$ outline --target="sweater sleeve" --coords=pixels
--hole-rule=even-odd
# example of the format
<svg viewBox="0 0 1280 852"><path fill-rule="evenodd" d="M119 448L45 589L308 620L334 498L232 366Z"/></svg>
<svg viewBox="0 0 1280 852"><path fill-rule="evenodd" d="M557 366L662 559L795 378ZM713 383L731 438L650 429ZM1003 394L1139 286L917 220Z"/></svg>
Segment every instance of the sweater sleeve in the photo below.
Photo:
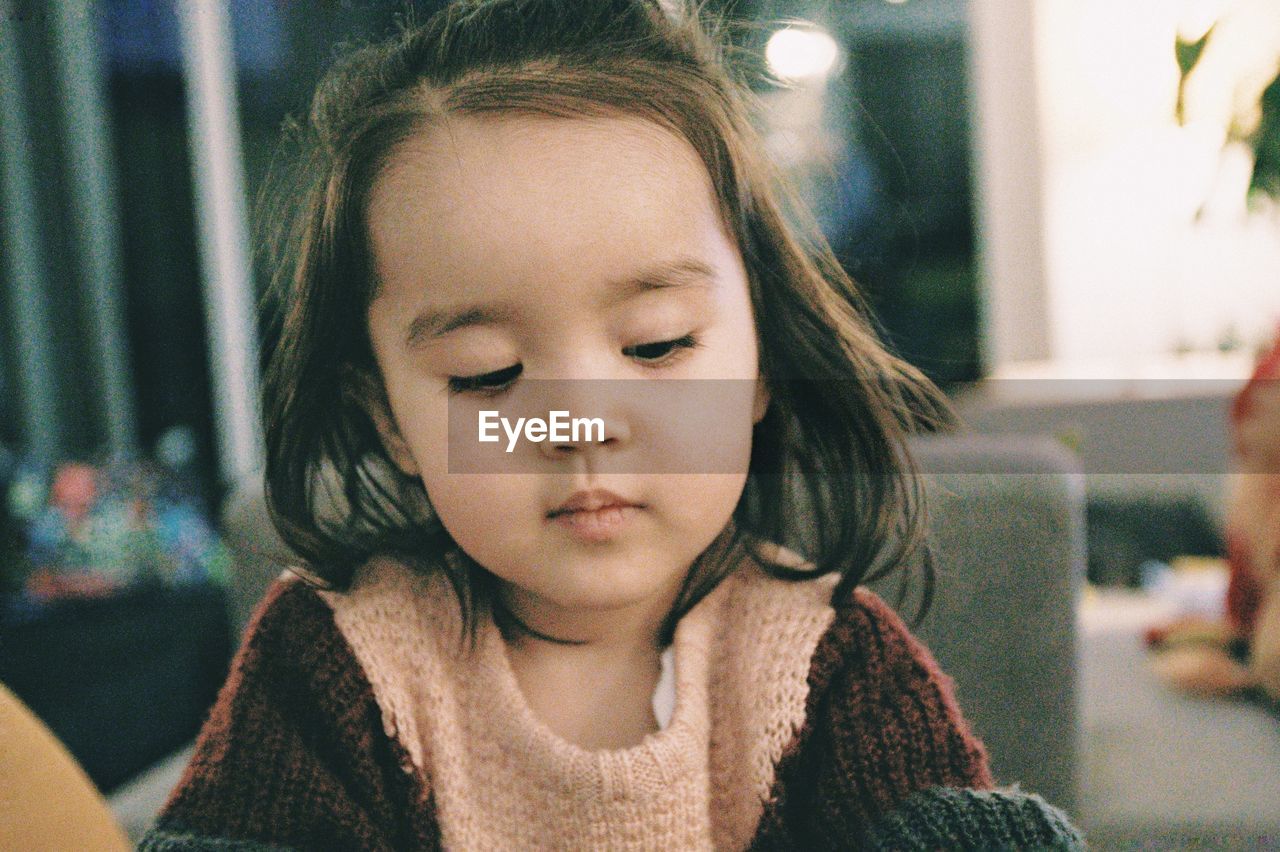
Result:
<svg viewBox="0 0 1280 852"><path fill-rule="evenodd" d="M1064 814L1037 796L1016 791L983 791L934 788L911 795L872 826L865 839L866 850L927 850L944 849L956 852L989 852L993 850L1054 850L1058 852L1083 852L1087 847L1083 837Z"/></svg>
<svg viewBox="0 0 1280 852"><path fill-rule="evenodd" d="M933 788L990 789L993 784L986 753L959 710L950 679L942 673L928 650L914 638L891 608L871 592L859 588L846 600L833 602L836 617L814 653L810 669L806 721L778 765L773 794L766 805L755 847L837 849L864 842L870 827L913 794Z"/></svg>
<svg viewBox="0 0 1280 852"><path fill-rule="evenodd" d="M309 587L299 582L278 582L271 590L252 621L228 679L198 739L192 761L141 849L357 848L361 849L430 848L437 845L428 797L420 782L400 768L408 763L402 747L385 734L370 685L334 623L331 610Z"/></svg>

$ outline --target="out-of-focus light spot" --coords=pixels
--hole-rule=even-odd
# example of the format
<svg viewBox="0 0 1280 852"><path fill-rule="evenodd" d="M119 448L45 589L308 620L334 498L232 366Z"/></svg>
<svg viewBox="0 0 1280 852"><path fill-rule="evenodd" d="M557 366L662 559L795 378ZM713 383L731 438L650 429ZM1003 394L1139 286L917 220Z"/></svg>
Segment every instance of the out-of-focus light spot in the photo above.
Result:
<svg viewBox="0 0 1280 852"><path fill-rule="evenodd" d="M826 78L835 66L839 53L839 48L834 38L827 31L815 26L787 27L772 33L766 45L765 54L770 71L780 79L792 81L818 81Z"/></svg>
<svg viewBox="0 0 1280 852"><path fill-rule="evenodd" d="M900 5L906 2L908 0L885 0L889 3L895 5Z"/></svg>

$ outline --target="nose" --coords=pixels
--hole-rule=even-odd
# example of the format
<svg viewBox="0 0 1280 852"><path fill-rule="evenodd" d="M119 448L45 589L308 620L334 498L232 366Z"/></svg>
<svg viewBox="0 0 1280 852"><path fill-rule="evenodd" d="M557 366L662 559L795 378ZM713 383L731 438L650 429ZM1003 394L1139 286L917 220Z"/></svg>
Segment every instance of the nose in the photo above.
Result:
<svg viewBox="0 0 1280 852"><path fill-rule="evenodd" d="M548 459L561 460L586 453L617 449L628 444L631 439L631 429L625 418L617 415L576 416L572 415L563 419L564 426L557 430L551 430L546 440L538 444L539 452Z"/></svg>

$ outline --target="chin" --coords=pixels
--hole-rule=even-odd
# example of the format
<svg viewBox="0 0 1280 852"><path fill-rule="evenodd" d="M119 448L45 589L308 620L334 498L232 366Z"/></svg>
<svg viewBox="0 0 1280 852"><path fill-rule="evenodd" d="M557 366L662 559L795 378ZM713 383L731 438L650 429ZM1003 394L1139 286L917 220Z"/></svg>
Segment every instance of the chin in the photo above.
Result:
<svg viewBox="0 0 1280 852"><path fill-rule="evenodd" d="M548 596L559 606L567 609L588 610L610 610L627 608L648 602L665 592L665 588L629 582L624 578L612 579L601 577L577 587L559 590Z"/></svg>
<svg viewBox="0 0 1280 852"><path fill-rule="evenodd" d="M587 567L576 569L584 572L576 577L566 578L567 582L547 591L546 597L558 606L568 609L593 610L620 609L648 603L659 597L674 594L683 578L683 573L678 580L673 578L670 583L656 582L653 574L643 573L631 566L617 570L611 570L606 566Z"/></svg>

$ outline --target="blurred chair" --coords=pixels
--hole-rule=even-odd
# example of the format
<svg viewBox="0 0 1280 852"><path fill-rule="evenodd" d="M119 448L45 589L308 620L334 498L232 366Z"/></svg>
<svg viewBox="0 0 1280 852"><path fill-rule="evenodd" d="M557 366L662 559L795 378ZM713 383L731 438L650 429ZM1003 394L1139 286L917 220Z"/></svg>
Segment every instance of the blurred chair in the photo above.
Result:
<svg viewBox="0 0 1280 852"><path fill-rule="evenodd" d="M921 439L914 444L914 454L926 478L930 541L936 565L936 587L931 609L914 632L930 649L955 684L959 704L990 753L993 772L999 784L1018 783L1074 815L1080 802L1081 702L1076 613L1085 575L1085 494L1079 458L1051 437L956 435ZM895 577L874 585L883 598L893 603L897 585ZM910 623L916 609L907 604L901 614Z"/></svg>
<svg viewBox="0 0 1280 852"><path fill-rule="evenodd" d="M34 714L4 686L0 684L0 849L37 852L41 850L126 850L131 847L103 799L88 777L63 746Z"/></svg>
<svg viewBox="0 0 1280 852"><path fill-rule="evenodd" d="M230 606L236 635L240 636L255 608L274 579L297 560L276 531L266 507L263 477L257 474L244 478L233 487L224 500L221 515L224 538L232 552L234 565L229 584Z"/></svg>

